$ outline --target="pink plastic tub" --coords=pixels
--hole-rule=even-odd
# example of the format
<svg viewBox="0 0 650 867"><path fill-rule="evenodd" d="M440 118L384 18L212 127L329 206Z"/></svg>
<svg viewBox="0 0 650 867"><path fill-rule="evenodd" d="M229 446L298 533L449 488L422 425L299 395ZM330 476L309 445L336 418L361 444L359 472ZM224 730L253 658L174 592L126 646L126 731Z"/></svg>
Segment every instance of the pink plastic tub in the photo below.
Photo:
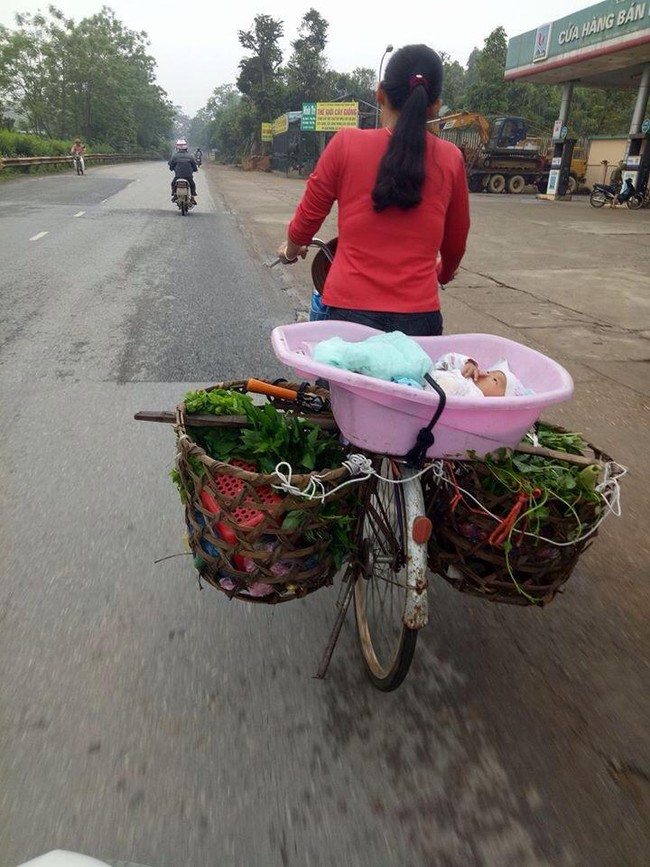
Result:
<svg viewBox="0 0 650 867"><path fill-rule="evenodd" d="M473 357L483 370L504 357L521 381L536 393L528 396L479 398L450 396L434 429L435 443L427 453L428 457L461 456L472 450L481 456L501 446L515 446L546 407L569 399L573 392L573 380L565 369L550 358L517 342L490 334L454 334L438 337L414 337L433 361L451 350ZM322 321L292 324L275 328L272 333L272 345L277 358L294 369L300 377L308 379L322 378L329 380L333 414L343 435L352 443L366 450L398 456L404 456L415 443L419 430L431 420L438 403L437 394L343 370L316 362L312 357L313 347L320 342L335 336L351 342L360 341L380 332L366 326L334 321Z"/></svg>

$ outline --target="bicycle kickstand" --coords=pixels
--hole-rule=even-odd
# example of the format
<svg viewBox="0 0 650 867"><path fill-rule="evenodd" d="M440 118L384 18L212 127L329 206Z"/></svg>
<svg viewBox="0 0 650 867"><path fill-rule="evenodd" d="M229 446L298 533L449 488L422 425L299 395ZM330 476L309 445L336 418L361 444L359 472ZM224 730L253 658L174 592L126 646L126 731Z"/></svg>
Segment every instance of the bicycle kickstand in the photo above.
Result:
<svg viewBox="0 0 650 867"><path fill-rule="evenodd" d="M354 570L349 569L343 580L345 591L342 596L337 601L338 612L327 644L317 672L314 677L317 679L325 679L335 647L337 643L353 594L355 579L354 574Z"/></svg>

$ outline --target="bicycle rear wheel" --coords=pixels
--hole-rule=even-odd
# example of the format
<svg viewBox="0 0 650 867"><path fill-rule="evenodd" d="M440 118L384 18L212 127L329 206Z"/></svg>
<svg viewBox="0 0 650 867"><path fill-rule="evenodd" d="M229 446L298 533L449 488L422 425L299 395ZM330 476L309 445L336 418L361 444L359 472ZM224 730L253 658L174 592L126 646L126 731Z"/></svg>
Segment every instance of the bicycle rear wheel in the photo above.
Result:
<svg viewBox="0 0 650 867"><path fill-rule="evenodd" d="M417 496L406 495L405 486L373 477L366 483L357 542L359 552L354 597L356 621L361 650L368 675L374 686L383 691L395 690L402 682L408 671L414 654L418 631L405 626L403 620L406 605L408 572L411 567L411 530L415 517L424 513L420 483L417 479L405 485L417 485L420 504ZM385 479L397 480L403 477L399 464L387 458L374 461L375 470Z"/></svg>

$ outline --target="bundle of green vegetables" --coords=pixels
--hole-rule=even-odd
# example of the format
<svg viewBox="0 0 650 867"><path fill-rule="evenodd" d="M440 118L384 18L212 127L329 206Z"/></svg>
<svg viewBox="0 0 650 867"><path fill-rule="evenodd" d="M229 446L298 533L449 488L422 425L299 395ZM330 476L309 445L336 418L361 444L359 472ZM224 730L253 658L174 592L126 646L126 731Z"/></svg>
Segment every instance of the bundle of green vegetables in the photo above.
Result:
<svg viewBox="0 0 650 867"><path fill-rule="evenodd" d="M306 473L340 466L345 457L344 451L337 437L330 434L298 415L292 415L279 412L270 402L259 406L246 394L235 391L217 389L190 392L185 397L185 406L188 414L237 415L246 417L247 426L239 428L192 427L195 440L216 460L227 461L234 456L255 465L259 473L273 473L277 464L283 461L289 463L295 473Z"/></svg>
<svg viewBox="0 0 650 867"><path fill-rule="evenodd" d="M580 502L595 502L601 499L600 494L595 490L601 468L596 464L586 466L546 456L501 449L482 459L491 472L482 477L485 490L497 496L508 492L534 494L537 501L551 497L555 497L565 502L569 508L574 507ZM536 442L543 448L572 455L583 455L590 448L580 433L566 432L539 422L536 431Z"/></svg>

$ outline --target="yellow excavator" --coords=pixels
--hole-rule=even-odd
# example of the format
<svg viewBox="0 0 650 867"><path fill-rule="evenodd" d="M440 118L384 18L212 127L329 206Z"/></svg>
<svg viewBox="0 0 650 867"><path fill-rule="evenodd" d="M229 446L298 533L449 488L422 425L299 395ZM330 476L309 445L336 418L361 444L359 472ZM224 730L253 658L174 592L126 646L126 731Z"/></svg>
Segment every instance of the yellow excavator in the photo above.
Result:
<svg viewBox="0 0 650 867"><path fill-rule="evenodd" d="M545 193L550 169L549 140L545 141L539 136L529 136L527 123L524 118L513 116L496 117L492 121L477 113L461 112L428 121L427 126L431 132L455 143L463 153L467 169L468 185L472 192L487 191L493 193L521 193L527 185L532 184ZM584 153L575 148L571 166L569 192L576 192L586 173L586 161Z"/></svg>

